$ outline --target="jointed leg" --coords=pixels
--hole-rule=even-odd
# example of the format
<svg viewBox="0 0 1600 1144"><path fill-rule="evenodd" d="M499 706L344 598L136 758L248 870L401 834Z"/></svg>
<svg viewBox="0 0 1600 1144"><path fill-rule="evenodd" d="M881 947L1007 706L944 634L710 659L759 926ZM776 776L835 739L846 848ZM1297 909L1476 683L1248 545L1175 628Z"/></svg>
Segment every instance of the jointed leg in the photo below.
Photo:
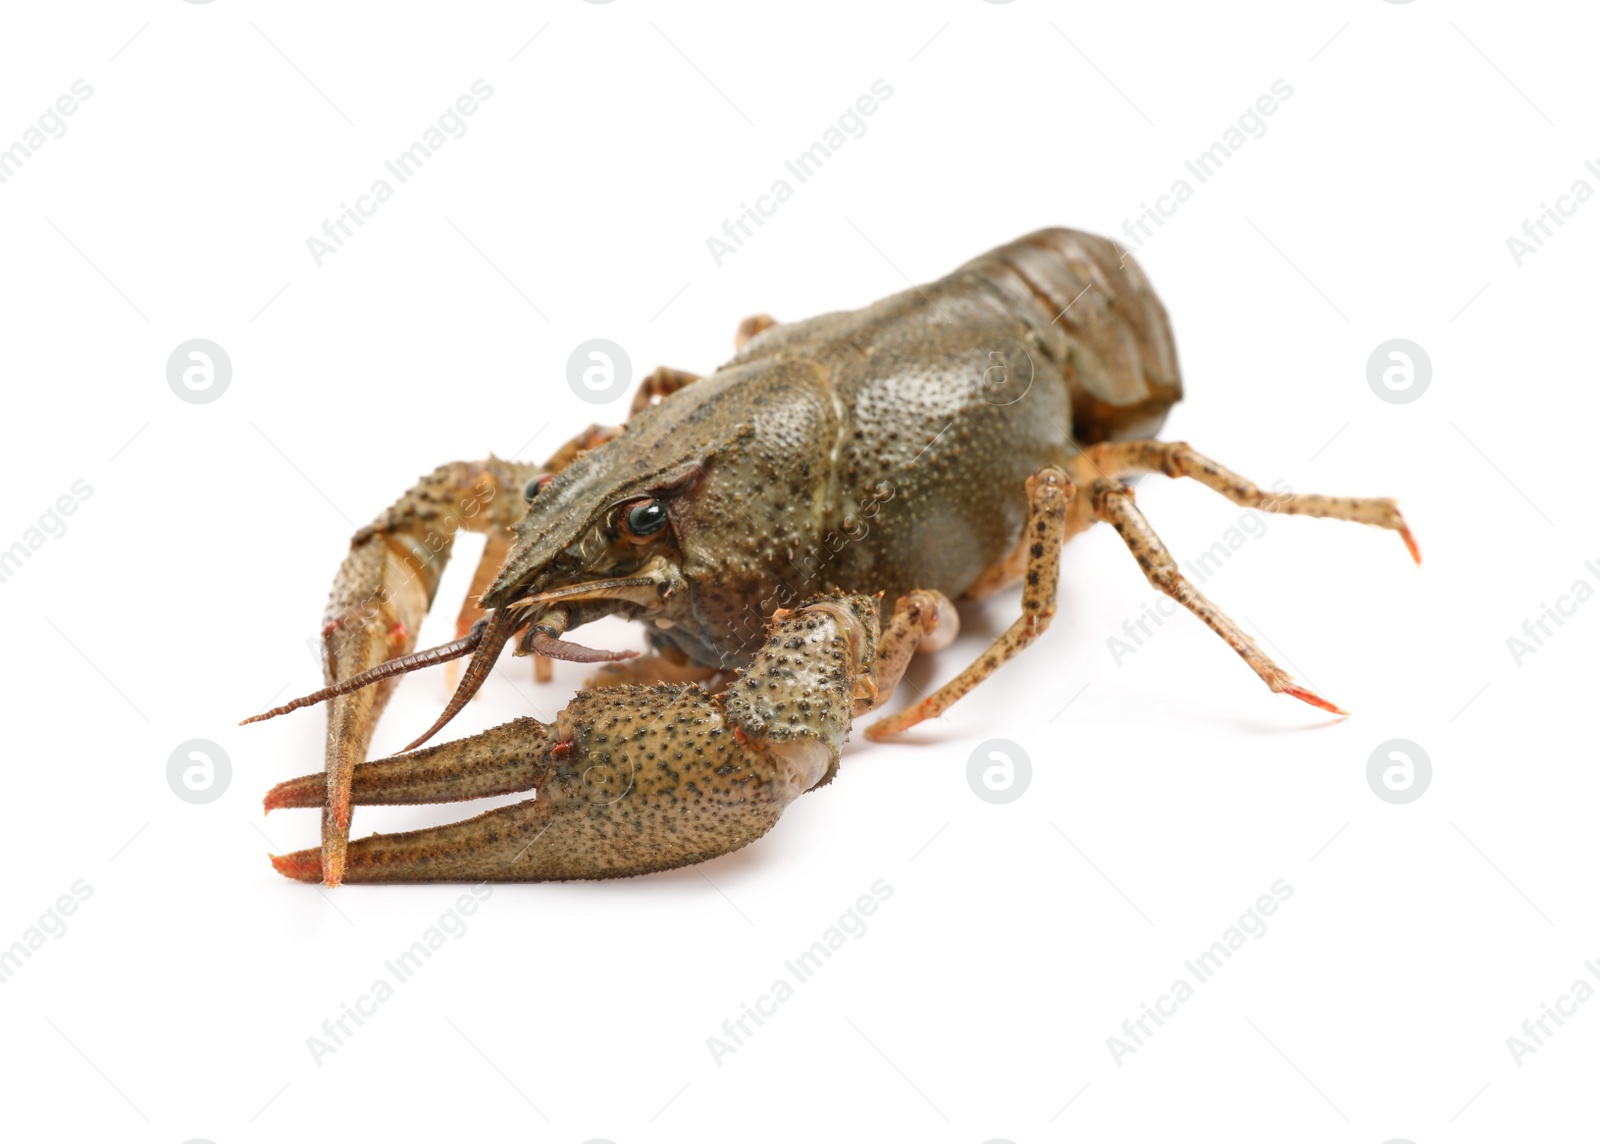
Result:
<svg viewBox="0 0 1600 1144"><path fill-rule="evenodd" d="M1225 640L1274 692L1286 693L1318 707L1341 715L1348 713L1299 684L1267 657L1252 639L1183 576L1173 558L1134 503L1132 491L1118 481L1100 477L1089 485L1087 501L1095 517L1112 525L1120 535L1153 587L1182 604Z"/></svg>
<svg viewBox="0 0 1600 1144"><path fill-rule="evenodd" d="M608 442L622 432L621 427L592 424L563 444L545 463L538 471L543 478L547 478L564 469L581 454L592 450Z"/></svg>
<svg viewBox="0 0 1600 1144"><path fill-rule="evenodd" d="M516 540L512 528L495 526L489 533L480 559L457 616L455 634L457 639L466 636L475 624L488 614L479 606L479 600L492 584ZM447 662L445 666L446 692L453 695L460 680L462 662L458 659ZM549 661L538 656L544 663L547 673ZM536 659L536 678L540 669Z"/></svg>
<svg viewBox="0 0 1600 1144"><path fill-rule="evenodd" d="M695 664L684 658L679 660L655 651L631 659L600 664L583 682L586 689L599 689L632 685L698 683L710 691L718 691L732 674L724 669Z"/></svg>
<svg viewBox="0 0 1600 1144"><path fill-rule="evenodd" d="M931 590L915 590L898 599L878 642L875 669L869 692L858 701L855 714L877 709L892 696L903 676L913 653L917 651L932 652L948 646L959 632L959 618L952 604L942 593Z"/></svg>
<svg viewBox="0 0 1600 1144"><path fill-rule="evenodd" d="M1024 535L1027 541L1027 567L1023 597L1023 615L976 661L932 695L893 716L872 724L865 733L869 739L882 740L941 714L1047 629L1055 613L1061 544L1064 536L1066 509L1076 490L1061 469L1049 466L1036 473L1027 483L1030 509Z"/></svg>
<svg viewBox="0 0 1600 1144"><path fill-rule="evenodd" d="M630 417L664 400L684 387L699 379L700 375L665 367L659 367L642 380L631 404Z"/></svg>
<svg viewBox="0 0 1600 1144"><path fill-rule="evenodd" d="M1421 563L1419 550L1393 499L1386 498L1352 498L1262 490L1249 480L1191 449L1187 443L1142 440L1104 443L1086 448L1068 467L1073 479L1084 488L1097 479L1115 480L1139 473L1160 473L1170 477L1190 477L1240 505L1276 513L1305 515L1364 523L1398 532L1416 562Z"/></svg>
<svg viewBox="0 0 1600 1144"><path fill-rule="evenodd" d="M740 324L736 331L734 339L734 345L736 349L742 349L757 336L766 330L778 324L776 320L769 315L763 313L746 318Z"/></svg>

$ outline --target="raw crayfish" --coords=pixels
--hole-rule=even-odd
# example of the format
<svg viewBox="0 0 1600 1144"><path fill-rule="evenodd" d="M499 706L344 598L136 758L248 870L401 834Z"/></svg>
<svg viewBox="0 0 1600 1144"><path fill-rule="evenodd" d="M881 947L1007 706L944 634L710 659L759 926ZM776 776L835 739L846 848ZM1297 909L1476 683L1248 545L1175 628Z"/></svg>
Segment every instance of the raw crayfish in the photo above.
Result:
<svg viewBox="0 0 1600 1144"><path fill-rule="evenodd" d="M590 427L540 467L494 459L441 466L355 537L330 597L323 634L327 689L256 718L331 699L325 772L279 784L266 807L323 807L323 846L272 859L281 873L305 881L535 880L627 876L699 862L741 847L769 830L789 801L833 778L853 718L888 701L913 651L945 648L956 635L955 597L981 598L1020 581L1022 616L976 660L934 693L868 728L868 738L884 739L941 713L1047 629L1055 609L1060 544L1100 520L1118 531L1150 582L1208 624L1272 690L1343 713L1289 676L1187 580L1136 506L1125 478L1148 472L1195 479L1244 507L1361 522L1396 531L1420 558L1393 500L1269 493L1181 444L1153 439L1182 388L1168 317L1140 269L1108 240L1059 228L1035 233L983 255L940 280L858 310L780 324L761 316L741 325L733 359L705 378L662 368L644 381L625 429ZM459 741L418 749L462 708L510 643L521 654L604 663L602 685L580 691L551 724L525 717ZM363 762L375 723L400 673L471 655L446 711L404 754ZM349 842L351 805L445 802L524 790L538 796L455 824ZM413 646L459 526L488 536L454 642L418 653ZM648 624L652 655L595 651L563 637L606 614Z"/></svg>

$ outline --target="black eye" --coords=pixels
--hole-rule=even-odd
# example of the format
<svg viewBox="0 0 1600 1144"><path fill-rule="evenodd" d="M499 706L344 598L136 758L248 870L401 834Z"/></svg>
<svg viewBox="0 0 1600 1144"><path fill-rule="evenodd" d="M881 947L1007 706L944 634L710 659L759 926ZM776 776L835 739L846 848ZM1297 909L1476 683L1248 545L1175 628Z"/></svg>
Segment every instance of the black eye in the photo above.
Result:
<svg viewBox="0 0 1600 1144"><path fill-rule="evenodd" d="M533 477L527 483L523 491L525 501L531 503L538 494L542 486L540 477Z"/></svg>
<svg viewBox="0 0 1600 1144"><path fill-rule="evenodd" d="M625 523L626 529L636 537L646 537L657 532L667 523L668 517L665 507L658 500L641 501L633 506L626 512Z"/></svg>

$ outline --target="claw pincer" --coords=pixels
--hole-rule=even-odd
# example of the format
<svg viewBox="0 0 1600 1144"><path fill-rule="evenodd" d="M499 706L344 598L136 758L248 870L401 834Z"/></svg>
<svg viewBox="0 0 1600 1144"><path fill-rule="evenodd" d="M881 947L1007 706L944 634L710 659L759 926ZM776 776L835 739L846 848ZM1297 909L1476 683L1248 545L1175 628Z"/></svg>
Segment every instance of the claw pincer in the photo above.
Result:
<svg viewBox="0 0 1600 1144"><path fill-rule="evenodd" d="M535 790L538 797L454 824L351 841L345 854L345 882L531 881L622 877L695 863L738 849L766 833L793 799L832 776L861 694L871 690L879 630L877 601L857 594L816 601L774 620L766 644L726 692L711 697L697 685L620 687L580 692L551 725L522 719L474 736L356 767L352 790L357 803L406 803L462 799L512 790ZM317 805L321 775L281 784L268 798L268 807ZM304 881L321 880L321 852L313 848L272 859L280 873Z"/></svg>

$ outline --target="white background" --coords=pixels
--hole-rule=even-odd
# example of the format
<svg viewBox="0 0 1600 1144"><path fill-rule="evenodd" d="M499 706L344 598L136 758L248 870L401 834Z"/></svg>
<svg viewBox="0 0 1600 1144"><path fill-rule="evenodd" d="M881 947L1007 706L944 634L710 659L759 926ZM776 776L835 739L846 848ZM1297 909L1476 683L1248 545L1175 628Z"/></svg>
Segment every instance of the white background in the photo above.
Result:
<svg viewBox="0 0 1600 1144"><path fill-rule="evenodd" d="M80 77L94 94L0 191L6 403L0 548L12 544L79 479L93 494L0 590L8 740L0 945L17 940L79 879L93 895L0 989L0 1112L8 1139L215 1141L498 1138L555 1141L1227 1139L1324 1141L1574 1139L1591 1124L1600 1004L1589 1002L1519 1067L1505 1041L1600 958L1595 882L1594 655L1600 603L1589 602L1518 666L1506 642L1600 559L1592 495L1594 257L1600 204L1588 203L1518 268L1505 241L1600 159L1593 87L1594 18L1578 5L1388 4L813 3L781 14L748 4L320 5L141 3L11 6L0 31L0 147L14 142ZM623 883L496 887L469 925L335 1052L315 1063L306 1042L453 906L458 887L311 888L273 874L264 855L315 843L314 812L259 813L270 784L321 766L320 713L239 729L235 720L321 680L308 644L348 535L437 462L497 454L538 459L587 422L624 413L579 402L564 381L568 353L592 336L624 344L639 375L658 364L708 372L747 313L793 318L866 303L1045 224L1116 233L1280 78L1295 94L1137 255L1171 310L1189 393L1167 430L1267 485L1401 498L1426 558L1414 569L1394 535L1340 523L1274 518L1205 587L1292 669L1355 714L1341 722L1266 690L1201 624L1180 616L1118 665L1106 642L1154 596L1108 529L1066 548L1060 612L1048 636L940 722L894 745L851 744L836 783L802 799L758 845L702 867ZM480 77L495 89L468 126L319 269L305 242ZM894 96L720 269L705 242L879 78ZM1293 899L1136 1053L1115 1063L1106 1042L1280 878ZM706 1044L880 878L894 890L868 926L732 1055L715 1062ZM1243 511L1197 486L1149 479L1140 504L1181 559L1217 542ZM582 678L569 664L544 688L510 663L452 732L559 709ZM200 336L226 347L234 377L214 404L180 402L163 372L173 347ZM1367 355L1395 336L1427 349L1433 383L1414 404L1381 402L1366 383ZM965 779L974 746L1000 736L1032 756L1032 785L1006 807L981 802ZM1400 736L1432 757L1432 786L1409 806L1381 802L1364 777L1374 747ZM200 737L231 757L232 785L208 806L181 802L166 785L168 754ZM951 675L1014 617L1015 593L966 611L960 645L914 669L923 688ZM408 678L373 746L392 752L432 719L445 695L441 672ZM459 816L450 808L357 814L357 835ZM470 561L457 558L423 641L446 636Z"/></svg>

